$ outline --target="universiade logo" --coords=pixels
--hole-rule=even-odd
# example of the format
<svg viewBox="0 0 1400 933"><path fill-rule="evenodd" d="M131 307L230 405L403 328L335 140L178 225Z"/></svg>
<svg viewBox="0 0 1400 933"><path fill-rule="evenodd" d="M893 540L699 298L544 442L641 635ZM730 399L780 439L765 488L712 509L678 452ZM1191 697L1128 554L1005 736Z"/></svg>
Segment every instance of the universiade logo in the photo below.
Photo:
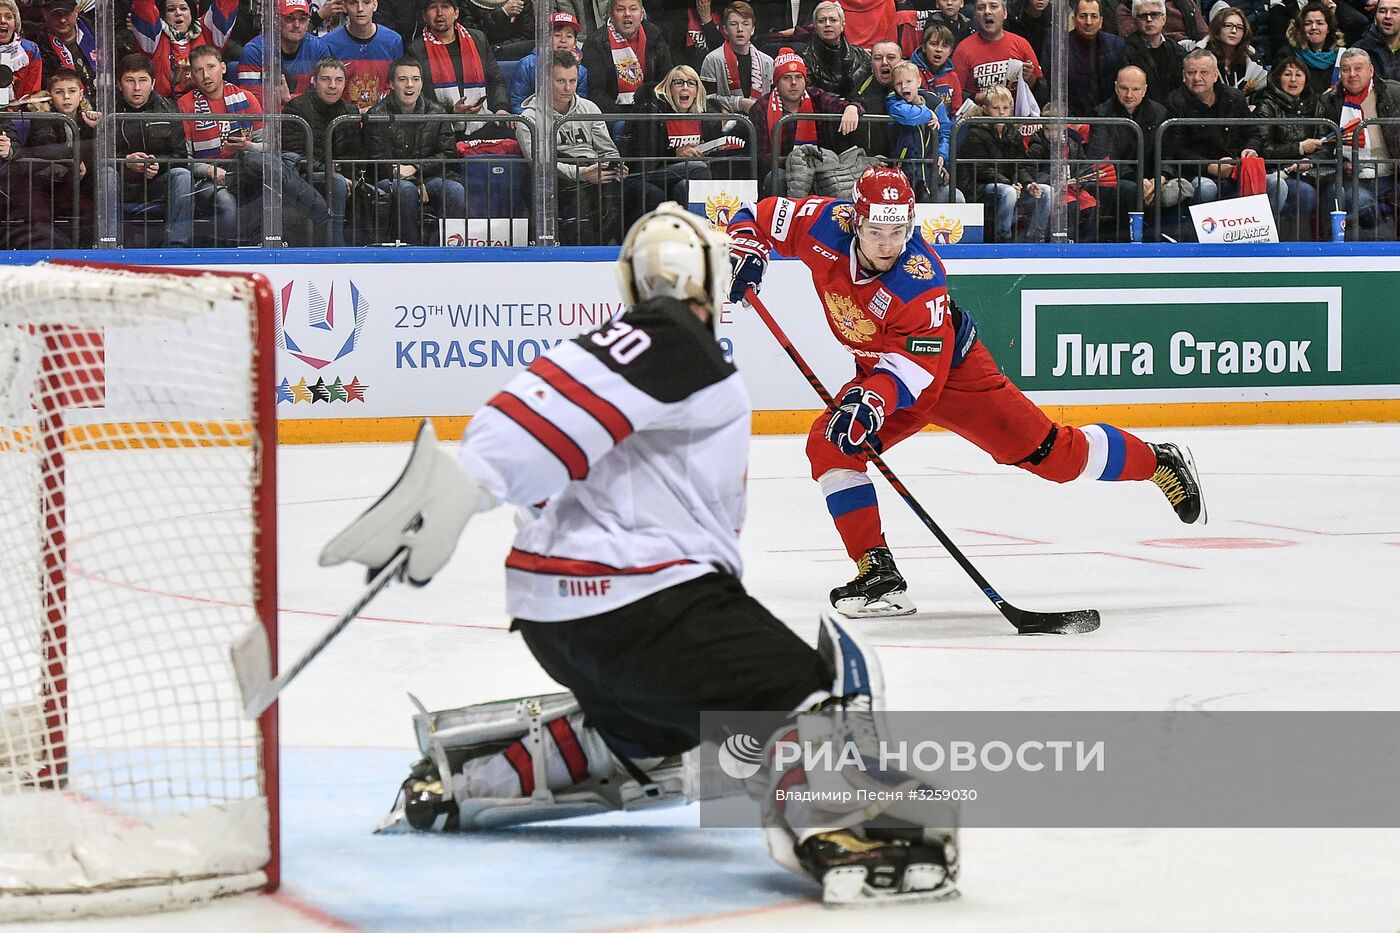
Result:
<svg viewBox="0 0 1400 933"><path fill-rule="evenodd" d="M337 314L337 283L333 282L325 295L313 281L305 284L306 313L304 326L296 327L297 317L291 313L295 304L293 297L297 290L297 280L290 280L277 293L277 312L274 318L277 346L302 363L318 371L346 358L360 346L369 308L367 299L353 281L348 281L350 314L345 314L343 285L340 292L342 306ZM339 375L328 381L326 376L320 376L310 384L304 376L294 383L284 376L277 388L277 402L282 403L323 403L365 401L366 386L355 375L347 383Z"/></svg>
<svg viewBox="0 0 1400 933"><path fill-rule="evenodd" d="M734 733L723 742L718 751L718 763L722 772L733 779L742 781L750 779L761 769L763 746L752 736L745 733Z"/></svg>

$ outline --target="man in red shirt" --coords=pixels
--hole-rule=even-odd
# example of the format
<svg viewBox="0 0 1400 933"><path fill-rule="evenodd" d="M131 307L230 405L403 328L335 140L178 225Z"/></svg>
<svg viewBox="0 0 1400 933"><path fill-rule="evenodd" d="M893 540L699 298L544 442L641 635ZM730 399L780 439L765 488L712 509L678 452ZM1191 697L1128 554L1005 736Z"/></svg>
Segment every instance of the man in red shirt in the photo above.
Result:
<svg viewBox="0 0 1400 933"><path fill-rule="evenodd" d="M992 85L1006 85L1014 91L1019 73L1032 88L1043 74L1035 52L1027 41L1021 37L1005 31L1004 26L1007 14L1004 0L977 0L975 20L979 31L957 44L952 60L965 96L976 98L976 93Z"/></svg>
<svg viewBox="0 0 1400 933"><path fill-rule="evenodd" d="M916 611L883 536L874 487L867 474L867 444L881 452L932 423L953 431L989 453L998 463L1017 466L1048 480L1150 480L1161 489L1183 523L1204 522L1206 515L1191 452L1174 444L1151 445L1109 424L1080 427L1054 423L1008 380L977 336L976 322L949 298L942 262L923 238L913 217L914 195L903 173L894 168L868 168L856 183L852 202L820 197L766 199L739 211L729 225L734 280L729 300L738 302L761 281L770 248L807 264L834 335L855 359L856 375L837 393L839 408L822 413L811 427L806 448L813 478L820 483L836 528L859 572L853 581L830 592L833 607L847 616L907 615Z"/></svg>

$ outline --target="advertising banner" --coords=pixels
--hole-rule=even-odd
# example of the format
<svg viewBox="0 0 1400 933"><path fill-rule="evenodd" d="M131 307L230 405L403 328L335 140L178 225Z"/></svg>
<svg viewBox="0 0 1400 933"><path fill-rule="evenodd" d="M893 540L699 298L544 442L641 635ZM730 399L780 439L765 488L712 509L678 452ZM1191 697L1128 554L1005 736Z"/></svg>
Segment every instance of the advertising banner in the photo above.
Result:
<svg viewBox="0 0 1400 933"><path fill-rule="evenodd" d="M1259 194L1250 196L1190 205L1189 209L1196 228L1198 243L1279 243L1279 237L1268 195Z"/></svg>
<svg viewBox="0 0 1400 933"><path fill-rule="evenodd" d="M952 299L978 322L979 337L1005 372L1039 405L1154 406L1149 418L1172 413L1159 406L1194 406L1190 421L1137 423L1259 423L1308 405L1320 420L1390 419L1400 398L1400 322L1393 297L1400 292L1400 257L1387 255L1241 256L1020 256L945 260ZM567 261L550 261L546 250L501 251L499 261L395 262L391 251L375 251L359 262L229 264L268 276L276 298L277 410L281 419L309 422L305 437L326 435L313 421L467 416L552 346L602 325L622 309L611 255L571 252ZM811 389L754 313L745 306L724 306L716 337L742 373L765 431L803 431L818 403ZM832 323L801 262L774 259L761 293L789 338L830 389L850 379L855 363L831 334ZM878 316L854 305L846 313Z"/></svg>

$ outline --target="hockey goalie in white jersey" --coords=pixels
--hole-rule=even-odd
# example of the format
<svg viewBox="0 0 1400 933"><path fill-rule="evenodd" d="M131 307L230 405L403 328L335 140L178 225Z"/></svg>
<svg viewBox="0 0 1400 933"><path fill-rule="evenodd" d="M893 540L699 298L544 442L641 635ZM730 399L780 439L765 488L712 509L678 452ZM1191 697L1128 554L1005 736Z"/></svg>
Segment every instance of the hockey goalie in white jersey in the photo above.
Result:
<svg viewBox="0 0 1400 933"><path fill-rule="evenodd" d="M882 690L876 659L835 618L823 618L818 648L813 650L742 588L738 533L743 518L751 410L746 388L715 340L714 327L730 277L727 241L696 216L668 203L637 222L622 245L617 272L628 310L597 330L558 345L513 379L474 416L455 458L442 451L426 422L402 476L378 502L325 547L320 562L383 566L400 547L410 548L407 577L424 584L445 564L471 515L502 503L543 508L520 528L507 560L507 612L542 668L570 692L430 712L421 707L414 724L424 758L415 765L382 829L466 830L681 803L714 795L713 774L700 774L692 751L701 743L700 711L793 710L783 730L823 735L835 726L858 741L870 741ZM801 787L805 776L777 771L771 756L745 789L763 799L770 852L782 865L816 880L830 903L944 898L957 893L956 819L931 827L906 819L876 830L868 798L845 811L772 803L774 786ZM853 786L903 776L850 774Z"/></svg>

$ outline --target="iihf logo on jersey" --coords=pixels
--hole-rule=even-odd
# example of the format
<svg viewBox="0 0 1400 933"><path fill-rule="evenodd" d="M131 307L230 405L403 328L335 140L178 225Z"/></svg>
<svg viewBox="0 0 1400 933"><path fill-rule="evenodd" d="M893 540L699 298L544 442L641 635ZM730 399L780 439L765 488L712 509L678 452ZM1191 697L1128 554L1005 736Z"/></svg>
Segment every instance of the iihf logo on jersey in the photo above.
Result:
<svg viewBox="0 0 1400 933"><path fill-rule="evenodd" d="M749 780L761 769L763 752L762 745L752 736L745 733L736 733L727 738L718 749L718 764L723 773L736 780Z"/></svg>
<svg viewBox="0 0 1400 933"><path fill-rule="evenodd" d="M584 579L579 578L561 577L558 581L558 593L560 597L597 597L607 595L611 588L612 580L608 578Z"/></svg>
<svg viewBox="0 0 1400 933"><path fill-rule="evenodd" d="M326 295L313 281L305 283L306 313L304 329L289 322L297 281L291 280L277 292L277 312L274 317L277 346L300 362L319 371L349 356L360 344L369 308L367 299L353 281L347 280L349 311L347 315L345 289L333 281ZM304 376L295 385L285 376L277 388L278 403L364 402L366 387L355 375L347 382L337 374L329 383L324 375L309 384ZM337 296L342 302L337 309Z"/></svg>

